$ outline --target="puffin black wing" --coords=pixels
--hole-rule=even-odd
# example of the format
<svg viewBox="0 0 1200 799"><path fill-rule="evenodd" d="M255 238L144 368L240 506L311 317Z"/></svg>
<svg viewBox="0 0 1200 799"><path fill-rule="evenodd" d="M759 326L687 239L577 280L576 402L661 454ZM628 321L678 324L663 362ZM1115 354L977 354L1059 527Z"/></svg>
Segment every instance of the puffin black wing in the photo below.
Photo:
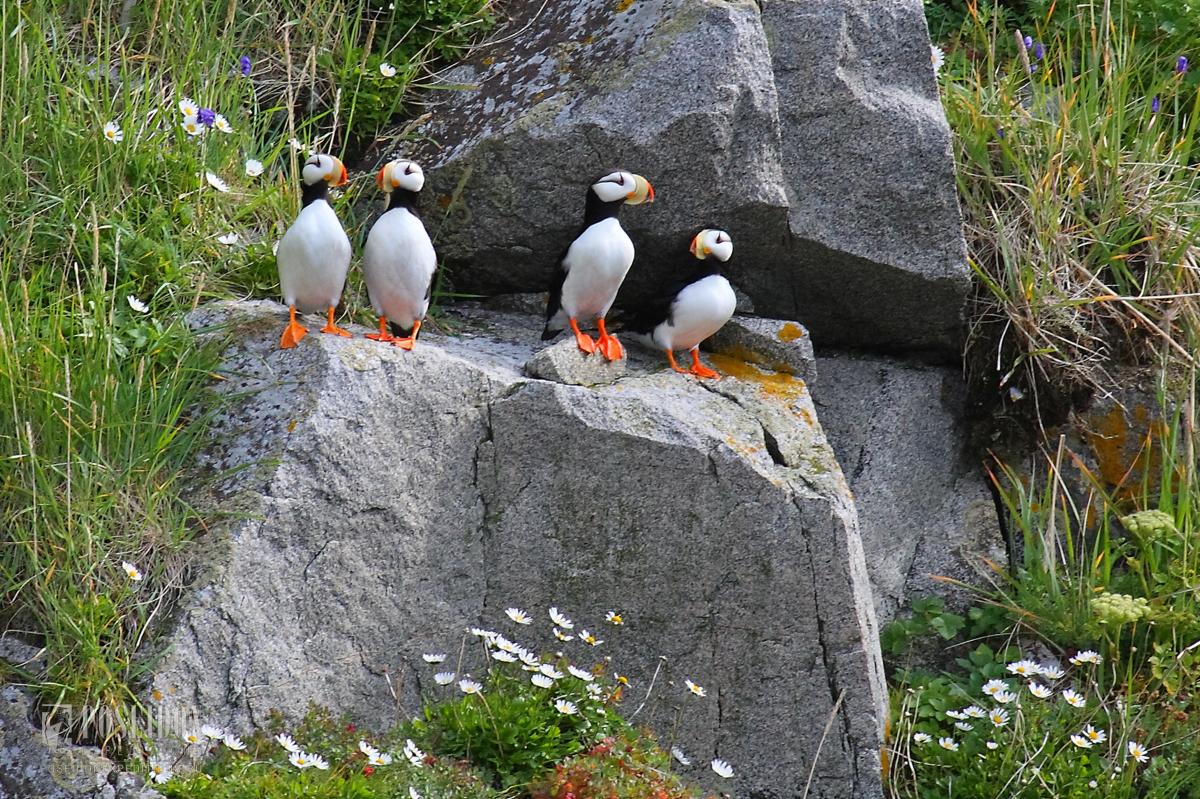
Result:
<svg viewBox="0 0 1200 799"><path fill-rule="evenodd" d="M545 319L545 326L541 338L543 340L548 340L554 337L561 330L554 330L550 329L550 323L561 309L561 302L562 290L567 274L565 260L571 244L567 244L557 261L550 280L549 293Z"/></svg>
<svg viewBox="0 0 1200 799"><path fill-rule="evenodd" d="M621 319L621 327L635 333L650 334L657 325L665 322L672 323L673 307L680 292L688 286L708 276L719 273L719 267L714 263L706 261L701 262L689 257L690 263L685 264L675 278L669 281L647 300L624 309Z"/></svg>

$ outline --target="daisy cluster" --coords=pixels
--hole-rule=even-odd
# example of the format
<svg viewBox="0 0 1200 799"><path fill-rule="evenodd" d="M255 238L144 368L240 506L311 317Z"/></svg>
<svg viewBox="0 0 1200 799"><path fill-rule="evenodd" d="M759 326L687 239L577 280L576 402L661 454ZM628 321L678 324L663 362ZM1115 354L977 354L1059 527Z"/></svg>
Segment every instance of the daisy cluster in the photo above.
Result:
<svg viewBox="0 0 1200 799"><path fill-rule="evenodd" d="M526 671L528 683L545 693L545 699L561 715L574 716L589 710L617 700L629 682L628 678L614 671L610 684L603 684L604 669L601 665L585 668L570 662L563 652L556 652L552 660L536 654L534 650L511 639L501 632L472 626L466 632L482 643L487 660L489 675L504 669ZM484 683L468 674L460 674L461 666L454 670L443 669L448 656L440 651L422 654L422 661L436 669L432 680L439 686L450 686L453 682L461 693L483 699L487 690ZM550 607L547 612L552 634L558 642L576 642L590 648L602 646L606 641L576 623L557 607ZM508 621L521 628L534 626L534 616L520 608L510 607L504 611ZM713 772L726 779L733 777L734 767L721 758L714 758L709 765ZM707 696L706 688L690 679L684 679L687 695L702 698ZM670 751L674 760L684 767L692 766L692 761L679 746L672 746ZM604 621L610 625L623 628L626 619L618 611L607 611Z"/></svg>
<svg viewBox="0 0 1200 799"><path fill-rule="evenodd" d="M1012 677L989 679L980 689L984 698L980 703L943 711L943 715L951 729L944 734L922 731L912 733L911 739L918 749L928 747L955 753L970 742L969 751L977 751L979 758L986 759L989 753L1011 745L1014 741L1005 739L1017 724L1009 725L1026 710L1022 700L1027 694L1030 701L1049 709L1056 698L1074 710L1086 710L1089 705L1084 693L1066 684L1067 672L1058 664L1022 659L1007 663L1006 670ZM1069 735L1070 744L1079 749L1092 749L1110 741L1106 730L1082 719L1078 731ZM1100 665L1103 657L1093 650L1083 650L1069 658L1070 665L1086 679L1091 673L1083 670ZM1149 761L1148 749L1140 742L1129 738L1124 748L1127 757L1141 764Z"/></svg>

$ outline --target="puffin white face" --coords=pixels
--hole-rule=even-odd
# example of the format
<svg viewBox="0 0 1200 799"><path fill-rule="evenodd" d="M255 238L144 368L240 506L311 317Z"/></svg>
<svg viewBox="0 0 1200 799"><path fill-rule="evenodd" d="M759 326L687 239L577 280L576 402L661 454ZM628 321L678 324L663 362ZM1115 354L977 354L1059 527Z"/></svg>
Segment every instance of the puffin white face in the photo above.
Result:
<svg viewBox="0 0 1200 799"><path fill-rule="evenodd" d="M377 175L376 182L381 190L389 193L396 188L400 188L413 192L420 192L423 187L425 179L421 166L412 161L404 159L398 159L385 164Z"/></svg>
<svg viewBox="0 0 1200 799"><path fill-rule="evenodd" d="M642 176L623 171L617 171L603 177L591 186L591 190L604 202L610 202L623 201L627 204L635 205L654 201L654 190L648 181Z"/></svg>
<svg viewBox="0 0 1200 799"><path fill-rule="evenodd" d="M724 263L731 257L733 249L732 239L725 231L717 229L703 229L691 241L690 252L698 259L703 260L711 255Z"/></svg>
<svg viewBox="0 0 1200 799"><path fill-rule="evenodd" d="M311 186L323 180L331 186L339 186L348 182L348 174L342 162L335 157L327 154L314 154L307 159L302 169L302 178L304 183Z"/></svg>

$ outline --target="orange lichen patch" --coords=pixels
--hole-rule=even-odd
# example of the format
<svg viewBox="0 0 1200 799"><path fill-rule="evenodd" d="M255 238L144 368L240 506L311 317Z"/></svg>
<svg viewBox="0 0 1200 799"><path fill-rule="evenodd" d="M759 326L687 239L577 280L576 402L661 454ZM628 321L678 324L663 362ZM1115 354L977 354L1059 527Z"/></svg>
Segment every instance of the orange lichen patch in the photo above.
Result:
<svg viewBox="0 0 1200 799"><path fill-rule="evenodd" d="M1105 484L1116 490L1118 498L1128 498L1141 489L1143 477L1157 475L1161 461L1161 439L1165 431L1162 421L1151 417L1150 413L1143 405L1132 408L1132 423L1121 408L1115 407L1102 414L1095 414L1089 418L1088 441L1094 454L1099 475Z"/></svg>
<svg viewBox="0 0 1200 799"><path fill-rule="evenodd" d="M758 365L773 371L794 374L793 366L781 361L772 361L762 354L743 345L730 345L722 348L720 354L746 362Z"/></svg>
<svg viewBox="0 0 1200 799"><path fill-rule="evenodd" d="M437 195L436 203L443 209L448 209L452 201L452 196L447 194Z"/></svg>
<svg viewBox="0 0 1200 799"><path fill-rule="evenodd" d="M629 9L633 4L636 0L619 0L616 4L616 9L618 13L623 12Z"/></svg>
<svg viewBox="0 0 1200 799"><path fill-rule="evenodd" d="M764 394L790 403L803 398L807 391L805 381L791 374L784 372L771 372L765 371L750 363L724 354L714 354L709 357L714 366L722 373L757 385Z"/></svg>
<svg viewBox="0 0 1200 799"><path fill-rule="evenodd" d="M787 342L791 342L801 338L805 335L804 329L794 322L787 322L779 330L777 337L780 341Z"/></svg>

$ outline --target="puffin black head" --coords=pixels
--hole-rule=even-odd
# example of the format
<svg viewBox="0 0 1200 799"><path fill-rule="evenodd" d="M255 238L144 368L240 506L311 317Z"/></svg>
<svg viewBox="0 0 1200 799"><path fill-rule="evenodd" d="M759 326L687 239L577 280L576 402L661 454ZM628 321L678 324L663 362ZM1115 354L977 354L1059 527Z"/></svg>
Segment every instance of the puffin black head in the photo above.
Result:
<svg viewBox="0 0 1200 799"><path fill-rule="evenodd" d="M326 154L315 154L308 157L301 171L302 183L302 204L306 206L313 201L326 198L329 186L341 186L348 182L348 173L342 162L336 157Z"/></svg>
<svg viewBox="0 0 1200 799"><path fill-rule="evenodd" d="M377 174L376 183L380 189L389 195L388 209L403 206L413 211L418 193L422 190L425 179L423 171L417 163L406 159L398 159L385 164Z"/></svg>
<svg viewBox="0 0 1200 799"><path fill-rule="evenodd" d="M623 204L637 205L654 201L654 191L651 185L644 177L625 171L616 171L600 178L589 187L585 217L585 224L589 225L602 219L615 216Z"/></svg>
<svg viewBox="0 0 1200 799"><path fill-rule="evenodd" d="M693 238L689 250L697 259L704 260L711 256L725 263L731 257L733 249L732 239L725 231L717 229L703 229Z"/></svg>

